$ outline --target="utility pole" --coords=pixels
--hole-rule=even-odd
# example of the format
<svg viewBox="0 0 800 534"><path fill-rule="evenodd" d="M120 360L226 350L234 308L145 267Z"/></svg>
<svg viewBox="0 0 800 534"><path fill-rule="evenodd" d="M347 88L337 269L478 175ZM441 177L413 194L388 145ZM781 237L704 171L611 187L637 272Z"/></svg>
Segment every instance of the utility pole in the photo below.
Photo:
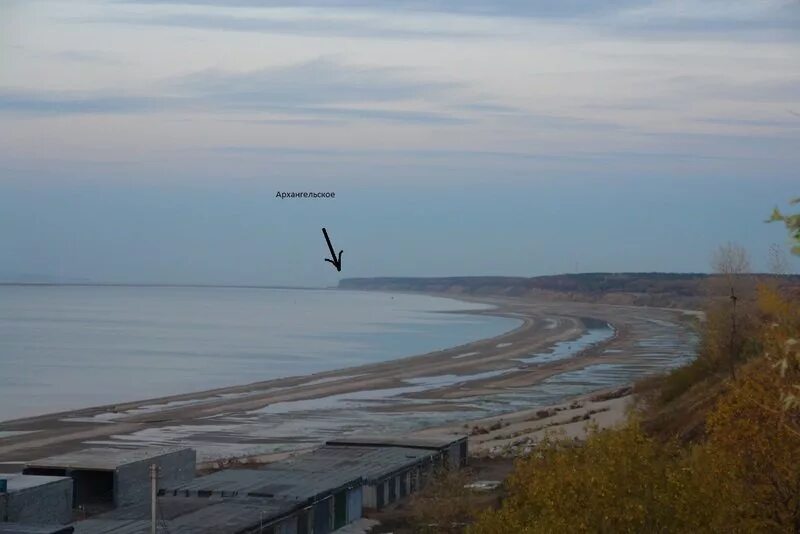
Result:
<svg viewBox="0 0 800 534"><path fill-rule="evenodd" d="M738 351L736 313L737 315L736 307L738 299L734 291L733 285L731 285L730 290L731 291L730 298L732 303L731 320L731 328L729 353L729 361L731 378L735 380L736 379L735 368L735 361L739 356Z"/></svg>
<svg viewBox="0 0 800 534"><path fill-rule="evenodd" d="M151 464L149 468L151 487L151 534L157 534L157 497L158 475L159 467L155 464Z"/></svg>

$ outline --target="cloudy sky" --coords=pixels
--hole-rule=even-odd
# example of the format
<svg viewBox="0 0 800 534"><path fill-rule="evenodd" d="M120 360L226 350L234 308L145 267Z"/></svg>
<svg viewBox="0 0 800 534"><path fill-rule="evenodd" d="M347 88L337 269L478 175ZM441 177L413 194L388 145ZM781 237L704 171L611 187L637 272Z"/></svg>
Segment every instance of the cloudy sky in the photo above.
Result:
<svg viewBox="0 0 800 534"><path fill-rule="evenodd" d="M770 244L787 244L783 229L763 223L772 208L800 193L800 3L796 0L551 1L547 0L425 0L390 2L383 0L189 0L172 2L140 0L0 0L0 279L131 282L335 284L338 275L323 259L327 251L320 229L326 225L337 248L345 249L342 276L507 274L530 275L580 271L707 271L712 248L725 241L738 241L750 250L756 266L766 270ZM276 191L335 191L336 199L276 200Z"/></svg>

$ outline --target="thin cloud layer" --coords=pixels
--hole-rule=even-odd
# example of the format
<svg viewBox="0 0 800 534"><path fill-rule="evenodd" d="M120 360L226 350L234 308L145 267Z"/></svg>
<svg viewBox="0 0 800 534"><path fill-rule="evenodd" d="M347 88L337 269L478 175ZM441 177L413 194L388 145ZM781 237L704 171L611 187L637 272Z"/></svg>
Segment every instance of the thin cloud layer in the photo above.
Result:
<svg viewBox="0 0 800 534"><path fill-rule="evenodd" d="M20 116L40 116L74 114L114 114L147 113L163 110L169 107L167 99L135 96L130 97L109 94L64 92L20 91L0 89L0 112Z"/></svg>
<svg viewBox="0 0 800 534"><path fill-rule="evenodd" d="M458 84L416 79L395 69L377 67L357 67L324 57L314 60L292 65L245 72L233 72L210 70L189 75L170 83L180 90L211 100L220 100L232 106L251 107L350 102L380 102L438 97L444 93L458 88Z"/></svg>
<svg viewBox="0 0 800 534"><path fill-rule="evenodd" d="M714 0L578 1L412 1L313 0L289 1L122 0L113 2L35 0L11 3L2 38L6 53L0 76L0 115L13 133L0 147L0 153L33 169L42 154L62 160L92 161L126 157L132 145L143 163L157 169L165 153L203 152L216 147L266 145L314 152L334 147L374 165L378 160L366 156L392 146L405 151L405 163L421 179L434 151L438 173L445 164L461 170L462 153L506 154L515 166L514 177L541 172L526 162L564 162L563 173L575 171L569 164L587 154L603 160L609 174L630 168L630 158L680 157L683 161L717 161L714 172L724 173L727 156L731 173L742 172L733 156L787 169L797 168L795 113L800 111L798 3L786 0L744 0L733 4ZM484 157L473 172L494 175L502 157ZM750 135L769 142L741 143ZM231 175L251 171L228 165Z"/></svg>
<svg viewBox="0 0 800 534"><path fill-rule="evenodd" d="M601 31L632 36L656 38L705 38L718 33L741 39L766 38L800 40L800 4L793 0L745 0L733 3L722 0L685 0L675 1L653 0L616 0L605 2L590 0L568 0L557 2L546 0L521 1L453 0L408 2L345 0L302 0L295 2L276 0L173 0L166 2L151 0L121 0L122 4L190 6L215 9L214 13L196 14L192 13L121 17L113 20L123 23L146 24L219 30L394 38L478 38L490 35L502 36L504 32L460 31L443 26L436 28L414 28L388 24L393 14L414 13L467 16L476 18L535 19L567 22L595 28ZM270 8L279 10L307 8L318 14L351 13L381 13L383 16L363 19L311 16L302 19L272 18ZM220 13L231 8L235 14L237 9L249 12L246 17Z"/></svg>
<svg viewBox="0 0 800 534"><path fill-rule="evenodd" d="M332 227L351 253L348 276L384 275L386 269L406 275L493 273L528 275L574 270L578 258L584 268L619 270L704 270L708 252L721 241L745 239L755 255L786 235L782 228L762 223L773 206L797 195L797 170L800 165L800 4L795 0L418 0L407 2L377 0L0 0L0 238L5 256L0 272L35 273L100 281L181 281L320 285L335 284L334 271L321 261L319 227ZM330 202L274 201L276 191L336 191Z"/></svg>
<svg viewBox="0 0 800 534"><path fill-rule="evenodd" d="M460 31L444 27L428 28L422 27L400 26L378 16L362 17L356 20L321 16L305 16L298 18L271 18L268 13L263 13L259 16L243 16L234 14L214 13L212 14L179 14L131 15L88 19L89 22L97 23L182 28L200 30L317 36L330 36L352 38L387 39L469 39L492 35L480 30Z"/></svg>
<svg viewBox="0 0 800 534"><path fill-rule="evenodd" d="M425 81L413 78L409 72L396 69L350 66L329 58L322 58L293 65L240 72L210 69L156 83L150 95L129 96L93 91L84 92L0 90L0 113L44 115L82 114L149 113L161 111L221 113L231 112L272 113L307 116L318 119L363 120L448 124L466 122L468 118L437 110L391 109L383 107L356 107L377 104L382 105L414 101L432 104L445 101L463 85L450 82Z"/></svg>
<svg viewBox="0 0 800 534"><path fill-rule="evenodd" d="M383 10L399 12L429 12L451 14L462 14L486 16L529 17L547 17L558 18L596 15L613 11L643 3L636 0L611 0L604 2L598 2L594 0L565 0L557 2L546 0L415 0L404 2L398 2L390 0L299 0L295 1L279 0L170 0L166 2L155 0L119 0L122 4L163 4L188 5L218 7L261 8L265 7L278 8L289 8L306 7L336 9L352 9Z"/></svg>

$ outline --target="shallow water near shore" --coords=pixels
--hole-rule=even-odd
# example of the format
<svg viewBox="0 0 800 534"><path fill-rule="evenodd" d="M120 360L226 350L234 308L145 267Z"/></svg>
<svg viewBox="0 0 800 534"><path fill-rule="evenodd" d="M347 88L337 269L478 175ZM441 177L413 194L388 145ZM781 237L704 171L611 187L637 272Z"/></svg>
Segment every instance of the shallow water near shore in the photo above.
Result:
<svg viewBox="0 0 800 534"><path fill-rule="evenodd" d="M202 461L233 457L285 452L316 445L328 439L352 432L381 433L401 433L456 423L464 433L470 429L470 420L538 407L550 406L599 389L626 385L645 375L669 369L691 360L697 340L695 334L673 321L652 321L645 318L627 324L634 334L634 339L617 341L618 349L599 349L600 362L557 373L531 386L494 389L485 392L468 384L489 378L505 377L523 369L530 370L575 358L583 351L615 340L616 330L607 322L581 318L587 329L577 337L528 356L532 361L524 362L512 357L515 366L468 374L436 374L403 379L398 386L325 395L293 401L277 402L250 411L224 414L187 424L150 428L88 443L94 445L133 446L162 445L189 445L195 448ZM438 389L466 384L458 396L446 398L435 395ZM460 361L480 352L456 353L455 358ZM121 414L100 414L115 419ZM546 331L549 319L541 320ZM350 376L339 376L336 380L347 380Z"/></svg>
<svg viewBox="0 0 800 534"><path fill-rule="evenodd" d="M346 291L224 288L56 286L0 286L0 420L106 404L126 402L349 367L438 350L497 335L519 326L520 320L459 312L484 309L488 306L428 296Z"/></svg>

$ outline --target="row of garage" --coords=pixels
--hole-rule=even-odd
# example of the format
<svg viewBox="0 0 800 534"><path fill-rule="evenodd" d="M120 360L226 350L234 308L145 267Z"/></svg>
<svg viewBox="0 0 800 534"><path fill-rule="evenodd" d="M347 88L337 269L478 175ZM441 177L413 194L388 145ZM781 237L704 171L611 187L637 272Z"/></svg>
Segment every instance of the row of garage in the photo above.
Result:
<svg viewBox="0 0 800 534"><path fill-rule="evenodd" d="M190 449L141 449L135 450L91 449L35 461L26 467L26 475L69 481L69 496L50 510L40 510L28 516L54 523L71 514L71 510L103 509L107 510L71 524L75 532L85 534L143 534L151 532L148 466L157 465L159 469L157 506L159 523L166 533L198 533L327 534L361 518L365 511L382 509L418 490L438 468L459 468L467 463L467 438L463 436L428 437L424 438L363 436L330 441L313 451L255 469L228 469L200 477L194 477L194 452ZM13 532L6 522L3 532Z"/></svg>

